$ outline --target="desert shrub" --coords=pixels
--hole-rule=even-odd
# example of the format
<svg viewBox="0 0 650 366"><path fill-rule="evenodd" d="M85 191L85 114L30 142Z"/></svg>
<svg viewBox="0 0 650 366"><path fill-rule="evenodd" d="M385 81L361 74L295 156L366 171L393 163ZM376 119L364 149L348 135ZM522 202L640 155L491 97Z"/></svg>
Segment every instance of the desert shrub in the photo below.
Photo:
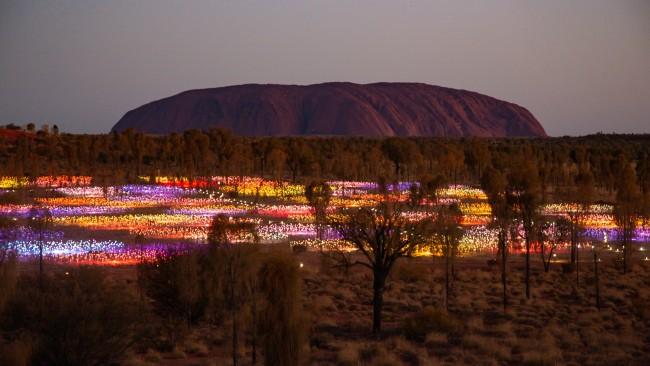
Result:
<svg viewBox="0 0 650 366"><path fill-rule="evenodd" d="M9 333L18 334L27 334L32 341L32 362L36 364L59 365L102 365L116 363L131 345L138 325L137 307L133 297L120 286L109 283L102 271L95 268L82 267L73 271L45 277L41 291L38 285L38 278L33 276L24 276L19 279L16 293L7 305L2 321L3 329Z"/></svg>
<svg viewBox="0 0 650 366"><path fill-rule="evenodd" d="M394 355L395 354L404 364L411 365L417 365L419 361L419 356L416 348L413 344L406 340L402 337L392 337L388 342L389 347Z"/></svg>
<svg viewBox="0 0 650 366"><path fill-rule="evenodd" d="M529 366L540 366L555 365L562 360L562 352L557 348L555 338L545 329L536 335L535 342L536 347L533 349L528 349L522 353L522 364ZM522 349L526 349L526 345L521 345L520 343ZM602 338L602 334L598 334L598 338Z"/></svg>
<svg viewBox="0 0 650 366"><path fill-rule="evenodd" d="M323 312L335 311L336 310L336 306L330 296L323 295L319 295L314 298L311 302L312 306L317 310Z"/></svg>
<svg viewBox="0 0 650 366"><path fill-rule="evenodd" d="M294 258L282 252L276 252L270 254L262 264L260 274L261 296L264 302L264 306L261 313L260 322L265 364L282 366L287 365L298 365L301 359L301 354L306 337L302 311L301 296L302 298L301 278L298 266Z"/></svg>
<svg viewBox="0 0 650 366"><path fill-rule="evenodd" d="M200 253L196 252L185 253L179 252L170 252L159 256L154 262L139 264L138 269L138 282L152 302L153 310L162 320L168 334L168 346L172 346L185 335L186 328L197 322L204 313L207 302L205 294L201 287L201 268Z"/></svg>
<svg viewBox="0 0 650 366"><path fill-rule="evenodd" d="M394 278L408 283L424 281L429 281L431 277L429 273L428 266L424 264L420 263L416 263L413 261L406 260L401 262L398 262L397 267L394 272Z"/></svg>
<svg viewBox="0 0 650 366"><path fill-rule="evenodd" d="M463 345L469 348L476 349L485 354L495 357L500 360L509 360L511 351L509 347L503 345L497 342L492 338L485 337L477 335L468 335L463 338Z"/></svg>
<svg viewBox="0 0 650 366"><path fill-rule="evenodd" d="M353 259L353 254L341 251L333 251L331 252L323 252L320 256L319 272L326 276L336 278L349 278L353 273L352 269L353 267L353 263L357 261Z"/></svg>
<svg viewBox="0 0 650 366"><path fill-rule="evenodd" d="M424 344L429 351L439 356L447 356L451 352L451 348L449 342L448 335L444 333L437 332L433 332L426 335Z"/></svg>
<svg viewBox="0 0 650 366"><path fill-rule="evenodd" d="M468 318L466 322L466 327L468 331L473 332L478 332L483 330L484 326L484 324L482 318L475 316L471 316L473 317Z"/></svg>
<svg viewBox="0 0 650 366"><path fill-rule="evenodd" d="M185 352L196 355L201 356L206 356L210 353L208 348L204 343L197 340L187 340L185 343Z"/></svg>
<svg viewBox="0 0 650 366"><path fill-rule="evenodd" d="M425 338L425 344L428 346L432 347L443 346L448 344L448 339L447 334L438 332L432 332L428 334L427 334Z"/></svg>
<svg viewBox="0 0 650 366"><path fill-rule="evenodd" d="M299 254L307 252L307 246L303 244L296 244L291 247L293 253L295 254Z"/></svg>
<svg viewBox="0 0 650 366"><path fill-rule="evenodd" d="M162 359L161 354L153 350L148 350L146 354L143 356L143 360L149 363L158 364L162 363Z"/></svg>
<svg viewBox="0 0 650 366"><path fill-rule="evenodd" d="M4 345L0 339L0 365L26 366L30 364L32 343L29 339L22 339L15 339Z"/></svg>
<svg viewBox="0 0 650 366"><path fill-rule="evenodd" d="M433 331L448 333L458 332L459 324L457 320L444 311L430 307L427 307L404 320L403 331L405 335L409 339L421 342L424 341L427 334Z"/></svg>
<svg viewBox="0 0 650 366"><path fill-rule="evenodd" d="M389 353L384 344L378 343L369 343L361 346L358 351L359 359L358 364L377 366L389 366L402 365L403 363L395 354Z"/></svg>
<svg viewBox="0 0 650 366"><path fill-rule="evenodd" d="M523 360L522 365L529 366L551 366L556 365L557 361L555 356L553 355L538 351L531 351L525 352L522 356Z"/></svg>
<svg viewBox="0 0 650 366"><path fill-rule="evenodd" d="M358 364L359 350L355 344L350 344L348 343L338 352L337 357L337 364L343 366L354 366Z"/></svg>
<svg viewBox="0 0 650 366"><path fill-rule="evenodd" d="M371 361L383 351L383 349L381 349L374 343L369 343L371 344L366 344L360 347L358 352L359 354L359 360L364 363L368 363Z"/></svg>
<svg viewBox="0 0 650 366"><path fill-rule="evenodd" d="M187 357L187 355L185 351L178 346L174 346L169 354L169 357L173 359L186 359Z"/></svg>
<svg viewBox="0 0 650 366"><path fill-rule="evenodd" d="M336 264L335 260L331 257L326 255L322 255L320 256L319 257L319 270L320 274L327 276L333 276L337 274L337 269L335 268Z"/></svg>
<svg viewBox="0 0 650 366"><path fill-rule="evenodd" d="M641 319L645 321L650 320L650 309L648 306L649 300L641 297L636 298L632 299L632 308L635 314Z"/></svg>

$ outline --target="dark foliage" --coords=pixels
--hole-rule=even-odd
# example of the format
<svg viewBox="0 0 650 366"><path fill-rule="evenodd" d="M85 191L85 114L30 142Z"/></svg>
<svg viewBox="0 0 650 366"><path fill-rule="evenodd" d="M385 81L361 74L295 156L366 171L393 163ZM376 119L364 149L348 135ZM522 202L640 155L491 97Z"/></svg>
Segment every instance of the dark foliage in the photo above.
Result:
<svg viewBox="0 0 650 366"><path fill-rule="evenodd" d="M127 349L132 345L138 324L135 301L120 285L109 283L101 270L94 268L82 267L68 272L45 276L42 291L37 284L39 279L28 275L20 278L15 295L9 302L5 311L2 315L2 329L8 337L26 336L30 343L32 365L109 365L119 361Z"/></svg>

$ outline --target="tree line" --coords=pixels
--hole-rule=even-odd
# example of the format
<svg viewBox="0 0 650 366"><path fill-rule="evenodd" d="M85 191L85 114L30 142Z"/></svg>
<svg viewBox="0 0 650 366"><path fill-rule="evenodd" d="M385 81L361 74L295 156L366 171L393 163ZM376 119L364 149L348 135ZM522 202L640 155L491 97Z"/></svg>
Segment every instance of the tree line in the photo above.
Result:
<svg viewBox="0 0 650 366"><path fill-rule="evenodd" d="M51 128L27 129L11 126L12 130L6 127L0 131L20 131L16 134L0 134L0 176L83 175L93 176L97 182L107 181L111 184L137 181L140 176L180 176L189 178L213 176L256 176L280 180L334 179L376 181L383 179L394 181L416 180L425 174L441 175L447 183L462 183L479 184L484 172L491 167L500 170L514 166L521 158L534 162L539 172L541 188L545 191L558 187L571 187L580 173L588 170L598 187L610 192L615 190L618 177L628 163L633 163L644 194L650 189L650 135L595 135L580 137L534 138L431 138L295 137L254 137L238 136L224 129L194 130L161 136L147 135L132 130L96 135L78 135L62 133Z"/></svg>

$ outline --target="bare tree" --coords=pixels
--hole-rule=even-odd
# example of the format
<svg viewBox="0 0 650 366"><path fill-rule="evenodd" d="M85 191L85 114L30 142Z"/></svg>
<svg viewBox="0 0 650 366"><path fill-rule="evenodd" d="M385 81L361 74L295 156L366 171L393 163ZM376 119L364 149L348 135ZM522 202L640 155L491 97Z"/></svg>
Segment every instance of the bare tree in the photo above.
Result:
<svg viewBox="0 0 650 366"><path fill-rule="evenodd" d="M154 262L143 262L138 264L138 281L145 291L146 295L151 299L154 310L164 321L170 344L174 344L182 334L184 330L191 328L192 324L199 320L204 313L206 302L204 291L202 291L200 278L202 257L198 251L184 250L171 250L158 256Z"/></svg>
<svg viewBox="0 0 650 366"><path fill-rule="evenodd" d="M419 178L418 184L412 184L409 189L409 204L414 208L426 204L426 207L430 207L438 201L438 189L442 187L444 180L442 175L433 176L429 175L424 175Z"/></svg>
<svg viewBox="0 0 650 366"><path fill-rule="evenodd" d="M619 178L616 196L616 202L614 212L615 220L621 231L622 238L621 242L623 253L623 274L629 271L631 249L634 232L641 208L642 199L640 190L637 181L636 173L634 167L628 163L624 167Z"/></svg>
<svg viewBox="0 0 650 366"><path fill-rule="evenodd" d="M305 197L314 211L315 221L317 228L317 237L322 240L323 236L323 226L326 220L327 210L332 194L332 190L326 182L321 181L319 182L311 182L305 189Z"/></svg>
<svg viewBox="0 0 650 366"><path fill-rule="evenodd" d="M450 288L450 276L452 278L454 262L457 254L458 246L463 234L463 230L461 226L462 213L456 204L440 207L433 225L434 241L434 245L442 247L441 253L445 259L445 307L448 311L449 306Z"/></svg>
<svg viewBox="0 0 650 366"><path fill-rule="evenodd" d="M544 267L544 272L549 272L551 262L558 244L562 242L566 242L571 235L572 229L570 221L562 217L556 217L558 218L545 219L543 218L539 219L537 241L539 247L539 251Z"/></svg>
<svg viewBox="0 0 650 366"><path fill-rule="evenodd" d="M53 220L49 209L37 206L33 206L30 210L27 224L38 236L39 258L39 285L42 289L43 283L43 254L45 242L45 238L52 227L53 223Z"/></svg>
<svg viewBox="0 0 650 366"><path fill-rule="evenodd" d="M373 322L372 333L378 336L381 332L381 327L383 300L386 280L396 261L400 258L410 256L418 245L425 244L430 237L432 223L428 220L411 221L402 215L403 210L400 203L384 201L374 208L366 208L349 209L341 211L342 218L332 219L332 224L343 238L363 254L365 261L357 262L371 270L373 274Z"/></svg>
<svg viewBox="0 0 650 366"><path fill-rule="evenodd" d="M9 242L12 231L16 226L16 221L10 217L4 216L0 216L0 263L3 258L8 254L9 250L7 243Z"/></svg>
<svg viewBox="0 0 650 366"><path fill-rule="evenodd" d="M599 264L600 260L599 256L598 249L596 245L592 245L593 257L594 273L595 281L594 279L595 292L596 306L599 312L601 308L600 293L599 269Z"/></svg>
<svg viewBox="0 0 650 366"><path fill-rule="evenodd" d="M6 305L11 299L16 289L17 277L17 260L14 253L8 253L0 262L0 313L1 315Z"/></svg>
<svg viewBox="0 0 650 366"><path fill-rule="evenodd" d="M490 226L497 229L498 235L498 249L497 258L501 265L501 275L503 303L504 313L507 309L507 269L508 247L508 240L512 227L513 213L511 207L508 202L507 187L507 181L505 176L499 171L493 168L488 168L481 179L481 185L487 196L491 208L492 218Z"/></svg>
<svg viewBox="0 0 650 366"><path fill-rule="evenodd" d="M515 166L509 175L508 184L509 201L511 202L513 209L518 220L523 228L523 238L525 242L525 284L526 298L530 299L530 250L536 234L534 227L538 214L538 209L541 203L542 194L537 167L528 161L519 166Z"/></svg>
<svg viewBox="0 0 650 366"><path fill-rule="evenodd" d="M584 229L583 220L588 211L594 195L593 178L590 170L583 166L576 177L575 182L567 192L565 199L568 202L572 202L567 211L570 226L569 227L570 231L569 240L571 245L570 252L570 263L575 266L576 272L576 278L579 282L579 270L578 266L579 244Z"/></svg>

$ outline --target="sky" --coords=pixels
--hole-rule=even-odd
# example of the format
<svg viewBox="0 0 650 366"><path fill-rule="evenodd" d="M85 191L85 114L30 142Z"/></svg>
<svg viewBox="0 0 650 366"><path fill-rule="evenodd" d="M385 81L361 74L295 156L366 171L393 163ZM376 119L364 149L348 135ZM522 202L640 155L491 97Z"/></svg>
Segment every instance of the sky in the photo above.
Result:
<svg viewBox="0 0 650 366"><path fill-rule="evenodd" d="M0 124L57 124L62 131L77 133L105 133L128 111L153 100L173 95L185 90L248 83L308 84L332 81L366 83L384 81L420 82L475 91L525 106L538 118L550 136L591 134L599 132L650 133L650 1L646 0L448 0L361 0L353 1L331 0L316 1L296 0L176 1L156 0L64 1L0 0Z"/></svg>

